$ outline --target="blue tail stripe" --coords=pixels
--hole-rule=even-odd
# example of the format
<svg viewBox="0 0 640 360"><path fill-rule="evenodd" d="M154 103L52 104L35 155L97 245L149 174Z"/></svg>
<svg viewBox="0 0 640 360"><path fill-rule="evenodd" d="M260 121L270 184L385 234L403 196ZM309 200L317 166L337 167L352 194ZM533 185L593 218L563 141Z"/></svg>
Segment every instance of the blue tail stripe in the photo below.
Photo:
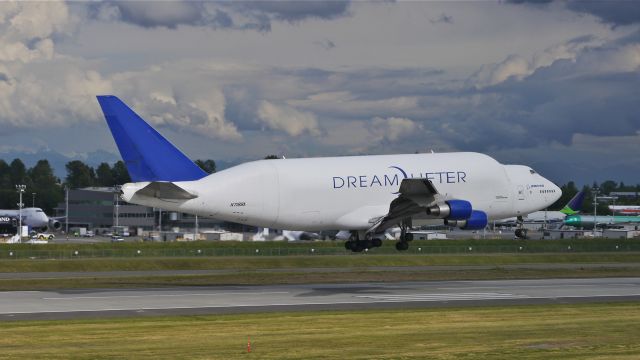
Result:
<svg viewBox="0 0 640 360"><path fill-rule="evenodd" d="M580 211L582 207L586 193L584 193L586 192L581 190L571 199L568 205L569 208L575 211Z"/></svg>
<svg viewBox="0 0 640 360"><path fill-rule="evenodd" d="M115 141L133 182L148 181L184 181L197 180L206 176L205 172L140 117L117 97L109 95L97 97Z"/></svg>

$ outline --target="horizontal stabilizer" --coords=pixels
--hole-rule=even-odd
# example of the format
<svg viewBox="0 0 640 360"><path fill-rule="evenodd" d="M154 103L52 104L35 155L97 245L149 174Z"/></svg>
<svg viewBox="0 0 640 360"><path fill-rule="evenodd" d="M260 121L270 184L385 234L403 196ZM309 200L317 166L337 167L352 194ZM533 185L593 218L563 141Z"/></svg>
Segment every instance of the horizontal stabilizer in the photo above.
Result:
<svg viewBox="0 0 640 360"><path fill-rule="evenodd" d="M135 193L137 195L162 199L175 200L187 200L197 198L197 195L193 194L173 183L169 182L151 182L146 186Z"/></svg>

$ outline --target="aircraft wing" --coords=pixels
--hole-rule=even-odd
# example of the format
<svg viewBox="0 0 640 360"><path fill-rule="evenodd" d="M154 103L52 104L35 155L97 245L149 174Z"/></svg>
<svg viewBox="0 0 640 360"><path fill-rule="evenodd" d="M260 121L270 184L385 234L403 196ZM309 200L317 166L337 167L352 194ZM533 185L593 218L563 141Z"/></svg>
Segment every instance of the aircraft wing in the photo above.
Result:
<svg viewBox="0 0 640 360"><path fill-rule="evenodd" d="M427 208L435 203L440 196L437 190L429 179L409 178L402 180L397 198L392 201L387 215L373 221L374 225L368 230L371 232L380 232L395 225L403 219L412 217L422 213L426 213Z"/></svg>

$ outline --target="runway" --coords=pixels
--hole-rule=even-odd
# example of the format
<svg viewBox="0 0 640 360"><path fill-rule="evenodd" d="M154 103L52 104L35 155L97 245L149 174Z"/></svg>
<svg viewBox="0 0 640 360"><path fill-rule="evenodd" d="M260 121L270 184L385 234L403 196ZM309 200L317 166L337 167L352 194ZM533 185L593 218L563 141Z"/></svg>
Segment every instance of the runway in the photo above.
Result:
<svg viewBox="0 0 640 360"><path fill-rule="evenodd" d="M0 292L0 320L39 319L62 319L86 317L104 317L142 315L201 314L314 310L363 309L378 308L409 308L453 306L469 306L616 301L640 301L640 278L598 278L592 279L497 280L493 281L434 281L424 282L292 285L191 287L121 290L104 289L52 291L20 291Z"/></svg>

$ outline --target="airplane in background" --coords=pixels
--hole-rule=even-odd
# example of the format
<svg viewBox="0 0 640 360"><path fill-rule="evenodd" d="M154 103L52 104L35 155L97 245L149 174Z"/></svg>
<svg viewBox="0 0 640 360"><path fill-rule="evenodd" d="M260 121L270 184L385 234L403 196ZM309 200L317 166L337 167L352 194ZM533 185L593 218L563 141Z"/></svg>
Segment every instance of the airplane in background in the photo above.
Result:
<svg viewBox="0 0 640 360"><path fill-rule="evenodd" d="M570 215L563 221L564 225L585 229L594 229L594 222L600 228L606 228L619 227L623 225L631 225L640 226L640 216L603 216L583 215Z"/></svg>
<svg viewBox="0 0 640 360"><path fill-rule="evenodd" d="M522 216L520 220L516 217L513 217L496 221L495 224L501 226L514 226L520 223L562 223L567 216L577 214L581 211L586 193L584 190L580 190L560 211L538 211Z"/></svg>
<svg viewBox="0 0 640 360"><path fill-rule="evenodd" d="M447 225L471 230L484 229L490 220L523 215L548 207L561 196L561 189L529 167L520 165L504 165L484 154L467 152L463 153L415 154L262 160L249 162L208 175L118 98L109 95L96 97L133 182L121 186L121 198L130 203L195 214L258 227L285 229L297 231L350 230L351 237L345 243L346 248L355 252L381 245L384 231L400 224L401 236L396 245L397 250L407 250L413 235L407 232L413 219L439 219Z"/></svg>
<svg viewBox="0 0 640 360"><path fill-rule="evenodd" d="M640 215L640 206L634 205L611 205L607 207L615 214L626 215Z"/></svg>
<svg viewBox="0 0 640 360"><path fill-rule="evenodd" d="M22 224L27 226L31 229L38 231L46 231L50 229L58 230L61 228L61 224L58 218L52 218L47 216L41 208L30 207L30 208L22 208ZM0 217L13 218L18 219L21 210L5 209L0 209Z"/></svg>

